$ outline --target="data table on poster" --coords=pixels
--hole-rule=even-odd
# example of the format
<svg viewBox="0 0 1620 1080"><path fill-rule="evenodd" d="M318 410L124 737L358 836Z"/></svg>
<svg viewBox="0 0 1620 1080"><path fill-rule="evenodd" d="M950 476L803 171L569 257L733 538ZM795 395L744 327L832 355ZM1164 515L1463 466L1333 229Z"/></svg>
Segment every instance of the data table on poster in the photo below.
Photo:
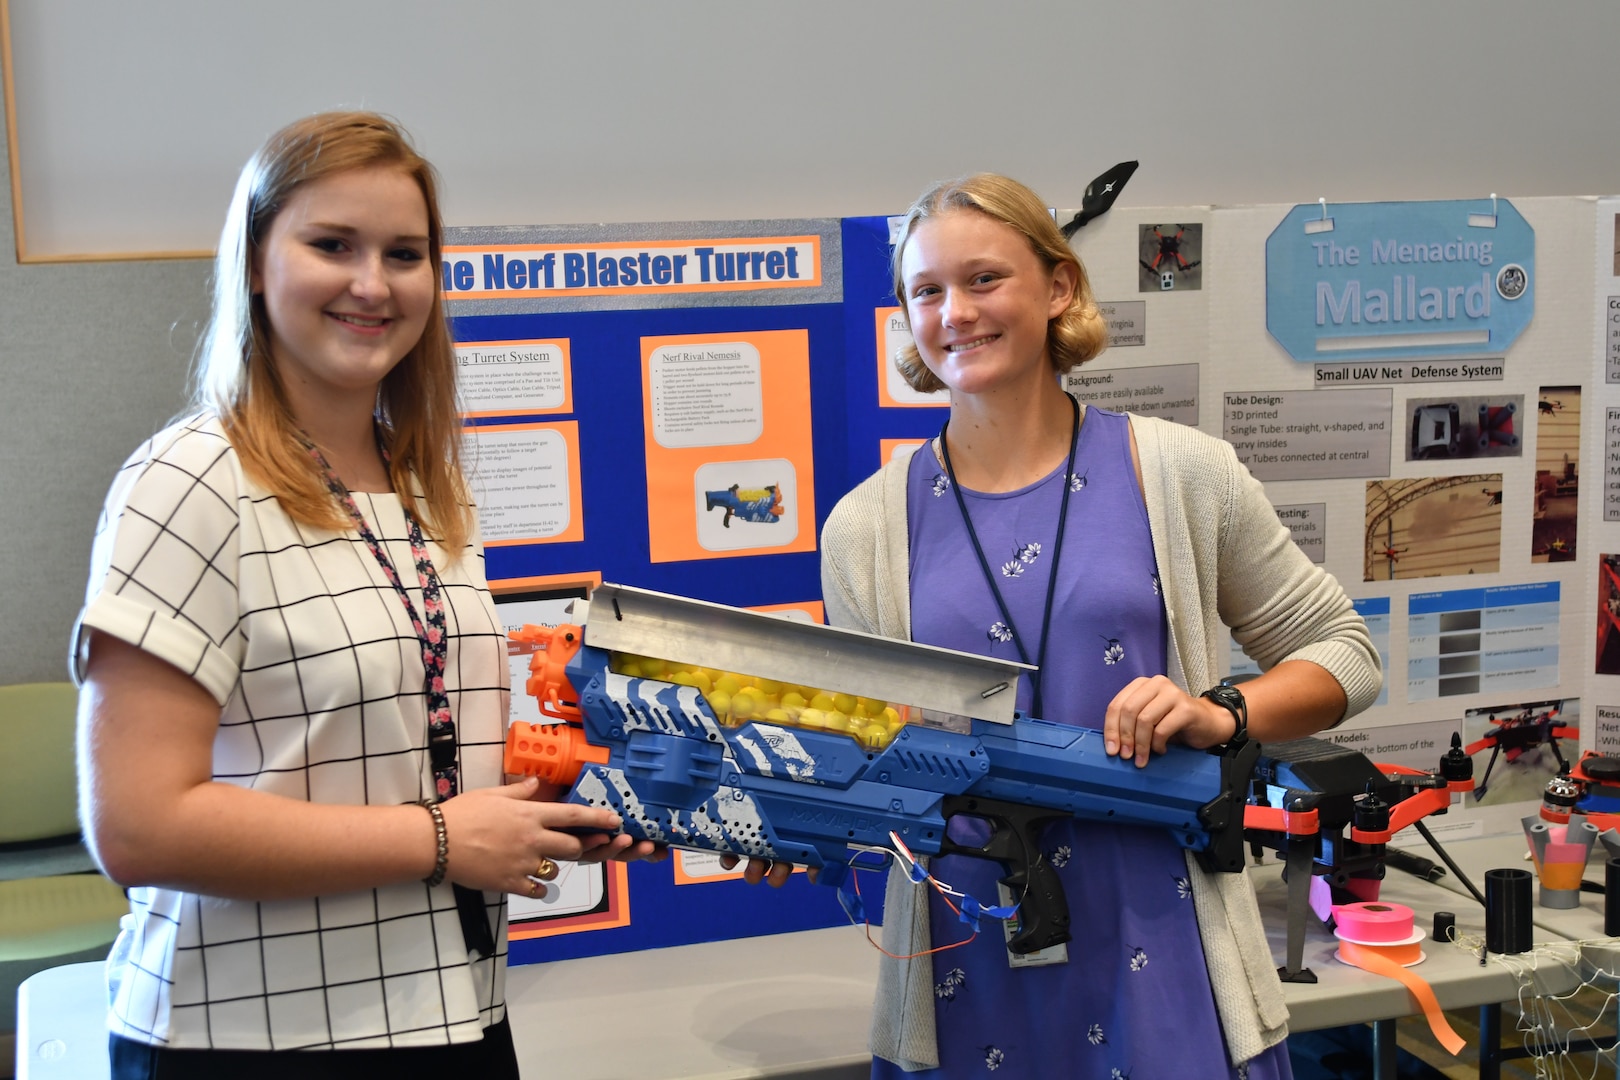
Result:
<svg viewBox="0 0 1620 1080"><path fill-rule="evenodd" d="M1470 694L1552 687L1559 681L1559 582L1414 594L1408 600L1408 701L1421 701Z"/></svg>

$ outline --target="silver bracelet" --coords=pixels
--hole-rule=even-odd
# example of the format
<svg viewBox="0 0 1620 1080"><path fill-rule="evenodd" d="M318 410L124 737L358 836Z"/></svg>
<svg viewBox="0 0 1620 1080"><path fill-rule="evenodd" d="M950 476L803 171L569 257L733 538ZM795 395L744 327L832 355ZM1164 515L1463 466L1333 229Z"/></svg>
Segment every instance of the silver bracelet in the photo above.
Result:
<svg viewBox="0 0 1620 1080"><path fill-rule="evenodd" d="M424 799L420 803L429 813L433 821L436 835L436 856L434 868L431 874L423 880L431 888L437 887L445 881L448 865L448 843L446 826L441 809L436 799Z"/></svg>

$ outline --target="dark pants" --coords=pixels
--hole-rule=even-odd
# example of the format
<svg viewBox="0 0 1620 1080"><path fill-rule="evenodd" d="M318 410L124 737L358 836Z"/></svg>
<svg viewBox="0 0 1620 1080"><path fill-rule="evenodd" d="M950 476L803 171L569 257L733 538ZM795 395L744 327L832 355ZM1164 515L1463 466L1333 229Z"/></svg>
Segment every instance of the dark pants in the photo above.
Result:
<svg viewBox="0 0 1620 1080"><path fill-rule="evenodd" d="M306 1080L343 1080L375 1076L395 1080L440 1080L465 1076L485 1080L518 1080L519 1072L509 1023L505 1020L486 1029L482 1041L451 1045L403 1048L299 1051L261 1051L173 1049L145 1044L115 1035L109 1036L112 1080L282 1080L288 1076Z"/></svg>

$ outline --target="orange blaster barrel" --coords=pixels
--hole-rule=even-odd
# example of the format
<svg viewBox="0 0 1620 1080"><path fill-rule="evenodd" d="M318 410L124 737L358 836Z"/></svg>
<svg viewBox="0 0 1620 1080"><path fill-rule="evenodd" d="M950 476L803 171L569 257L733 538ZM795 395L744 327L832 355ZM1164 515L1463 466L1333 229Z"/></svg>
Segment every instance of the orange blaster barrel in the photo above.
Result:
<svg viewBox="0 0 1620 1080"><path fill-rule="evenodd" d="M529 625L509 633L509 654L530 654L530 675L526 682L526 692L535 699L541 712L562 722L540 726L519 721L510 724L503 763L506 774L537 777L548 783L566 787L574 783L586 763L607 764L610 749L589 744L582 727L577 693L566 675L566 667L581 647L584 631L577 625L563 624L553 628Z"/></svg>

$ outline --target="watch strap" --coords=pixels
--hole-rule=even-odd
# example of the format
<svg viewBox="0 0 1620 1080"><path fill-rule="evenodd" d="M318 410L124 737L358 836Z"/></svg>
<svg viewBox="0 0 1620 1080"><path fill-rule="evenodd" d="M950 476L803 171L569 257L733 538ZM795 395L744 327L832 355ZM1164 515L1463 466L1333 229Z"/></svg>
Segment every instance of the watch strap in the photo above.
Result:
<svg viewBox="0 0 1620 1080"><path fill-rule="evenodd" d="M1248 735L1248 714L1246 700L1237 686L1221 683L1207 690L1199 696L1209 699L1232 713L1235 724L1234 736L1227 742L1227 746L1246 740Z"/></svg>

